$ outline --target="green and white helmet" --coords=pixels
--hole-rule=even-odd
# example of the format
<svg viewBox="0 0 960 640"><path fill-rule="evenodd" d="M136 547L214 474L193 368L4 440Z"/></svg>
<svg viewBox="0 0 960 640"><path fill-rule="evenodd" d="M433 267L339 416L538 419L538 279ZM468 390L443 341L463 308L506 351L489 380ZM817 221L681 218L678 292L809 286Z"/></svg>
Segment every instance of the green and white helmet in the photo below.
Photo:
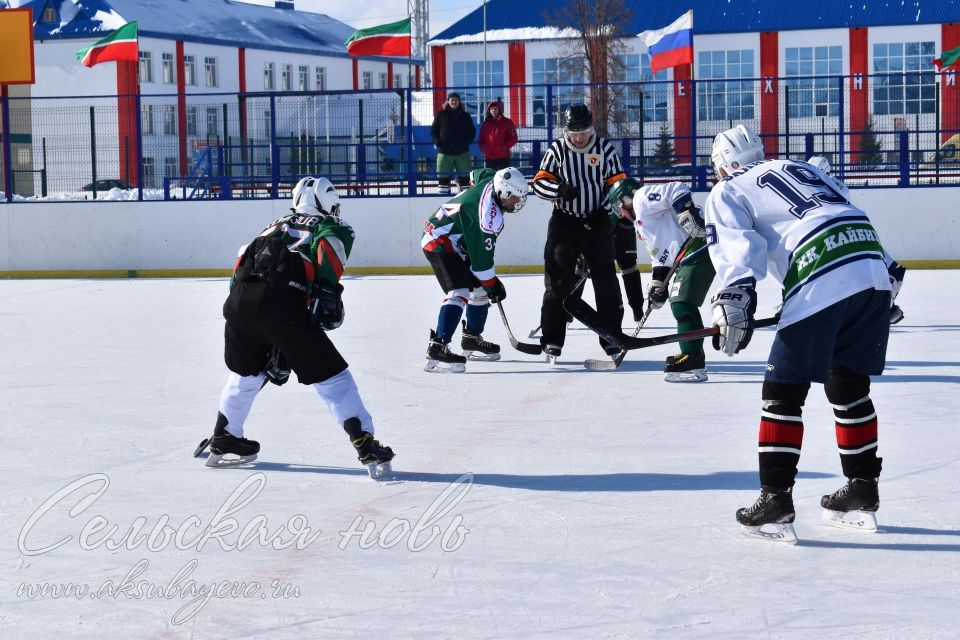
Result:
<svg viewBox="0 0 960 640"><path fill-rule="evenodd" d="M640 189L643 185L641 181L635 178L627 177L616 182L611 188L607 196L609 202L613 207L626 206L631 206L635 192Z"/></svg>

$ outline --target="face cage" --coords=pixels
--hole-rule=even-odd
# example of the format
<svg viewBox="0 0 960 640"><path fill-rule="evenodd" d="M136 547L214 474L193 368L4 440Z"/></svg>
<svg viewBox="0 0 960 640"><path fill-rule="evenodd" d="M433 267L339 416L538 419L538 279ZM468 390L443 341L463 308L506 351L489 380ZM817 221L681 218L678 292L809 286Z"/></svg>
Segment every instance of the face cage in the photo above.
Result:
<svg viewBox="0 0 960 640"><path fill-rule="evenodd" d="M571 131L565 128L565 135L567 142L573 145L574 144L570 137L572 135L576 135L587 134L587 143L595 134L595 130L593 126L591 126L586 129L579 131ZM578 148L582 148L580 146L574 145Z"/></svg>
<svg viewBox="0 0 960 640"><path fill-rule="evenodd" d="M525 204L527 199L527 195L518 196L514 193L511 192L502 197L497 192L497 200L502 210L513 213L522 209ZM511 208L507 208L503 201L510 197L519 197L518 202Z"/></svg>

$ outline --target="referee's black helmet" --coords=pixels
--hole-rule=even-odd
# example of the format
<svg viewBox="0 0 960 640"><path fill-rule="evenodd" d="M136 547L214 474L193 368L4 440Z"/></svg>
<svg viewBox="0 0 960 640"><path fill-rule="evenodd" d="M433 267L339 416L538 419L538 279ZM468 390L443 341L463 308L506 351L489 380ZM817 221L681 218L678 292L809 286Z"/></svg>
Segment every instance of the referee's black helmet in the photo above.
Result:
<svg viewBox="0 0 960 640"><path fill-rule="evenodd" d="M588 107L584 104L572 104L565 109L563 125L566 130L570 132L577 132L584 131L591 128L593 123L592 113Z"/></svg>

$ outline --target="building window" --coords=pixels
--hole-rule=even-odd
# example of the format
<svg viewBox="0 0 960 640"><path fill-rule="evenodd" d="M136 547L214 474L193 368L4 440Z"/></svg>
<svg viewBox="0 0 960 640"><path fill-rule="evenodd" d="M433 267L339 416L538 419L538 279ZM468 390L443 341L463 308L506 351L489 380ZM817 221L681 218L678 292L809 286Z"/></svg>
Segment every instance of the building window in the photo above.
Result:
<svg viewBox="0 0 960 640"><path fill-rule="evenodd" d="M930 63L935 56L934 42L908 42L906 43L874 43L873 48L873 68L876 75L873 84L873 97L874 113L878 115L903 114L934 113L936 108L935 74Z"/></svg>
<svg viewBox="0 0 960 640"><path fill-rule="evenodd" d="M146 156L142 158L144 186L157 188L156 163L155 158Z"/></svg>
<svg viewBox="0 0 960 640"><path fill-rule="evenodd" d="M394 76L394 88L403 88L403 73L395 73Z"/></svg>
<svg viewBox="0 0 960 640"><path fill-rule="evenodd" d="M264 72L263 89L269 91L275 89L275 68L274 63L270 62L264 64Z"/></svg>
<svg viewBox="0 0 960 640"><path fill-rule="evenodd" d="M193 86L197 84L196 63L196 57L192 55L184 56L185 84Z"/></svg>
<svg viewBox="0 0 960 640"><path fill-rule="evenodd" d="M388 74L382 71L379 75L379 89L387 89L387 80Z"/></svg>
<svg viewBox="0 0 960 640"><path fill-rule="evenodd" d="M582 56L572 58L549 58L532 60L532 84L541 86L532 87L533 126L545 126L547 121L546 114L546 88L542 85L551 84L558 84L583 83L586 76L585 65ZM570 104L582 102L586 102L586 94L585 87L559 86L554 92L554 113L562 113ZM499 61L501 66L502 74L502 61Z"/></svg>
<svg viewBox="0 0 960 640"><path fill-rule="evenodd" d="M751 49L741 50L703 51L698 54L698 119L703 121L708 120L750 120L755 118L754 80L745 80L755 78L754 65L754 51Z"/></svg>
<svg viewBox="0 0 960 640"><path fill-rule="evenodd" d="M138 68L139 74L139 79L141 83L153 83L152 62L152 55L150 52L140 51L138 55L139 57L139 64Z"/></svg>
<svg viewBox="0 0 960 640"><path fill-rule="evenodd" d="M362 74L362 88L366 90L372 89L372 72L368 71L364 71Z"/></svg>
<svg viewBox="0 0 960 640"><path fill-rule="evenodd" d="M218 87L218 61L216 57L205 57L205 84L209 87Z"/></svg>
<svg viewBox="0 0 960 640"><path fill-rule="evenodd" d="M187 135L195 136L198 135L198 108L195 106L190 106L186 108L186 129Z"/></svg>
<svg viewBox="0 0 960 640"><path fill-rule="evenodd" d="M786 77L801 76L801 79L785 81L785 87L789 89L789 117L812 117L837 116L839 112L839 99L842 68L842 46L831 46L785 48L785 73Z"/></svg>
<svg viewBox="0 0 960 640"><path fill-rule="evenodd" d="M305 65L300 65L298 68L298 91L309 91L309 66Z"/></svg>
<svg viewBox="0 0 960 640"><path fill-rule="evenodd" d="M141 132L146 135L155 133L154 120L154 112L153 105L141 103Z"/></svg>
<svg viewBox="0 0 960 640"><path fill-rule="evenodd" d="M503 60L487 60L486 75L483 74L483 61L462 61L453 63L453 85L459 88L464 88L461 92L461 99L467 112L473 115L479 120L483 120L486 104L497 91L484 88L491 85L498 86L503 85Z"/></svg>
<svg viewBox="0 0 960 640"><path fill-rule="evenodd" d="M327 89L326 74L326 68L317 66L315 71L316 89L318 91L324 91Z"/></svg>
<svg viewBox="0 0 960 640"><path fill-rule="evenodd" d="M286 91L292 90L292 64L283 64L282 67L282 79L281 90Z"/></svg>
<svg viewBox="0 0 960 640"><path fill-rule="evenodd" d="M170 156L164 158L164 177L171 178L178 176L179 172L179 165L177 157L168 157Z"/></svg>
<svg viewBox="0 0 960 640"><path fill-rule="evenodd" d="M176 123L177 117L175 105L164 105L163 110L163 133L166 135L176 135Z"/></svg>
<svg viewBox="0 0 960 640"><path fill-rule="evenodd" d="M621 68L616 80L631 83L625 86L623 99L625 108L624 118L626 122L652 121L661 122L667 121L669 98L672 87L666 83L669 72L665 69L654 74L651 69L648 54L627 54L620 58Z"/></svg>
<svg viewBox="0 0 960 640"><path fill-rule="evenodd" d="M59 17L57 13L56 9L50 6L46 6L42 12L41 23L55 23L59 22Z"/></svg>
<svg viewBox="0 0 960 640"><path fill-rule="evenodd" d="M219 118L219 111L217 107L206 107L206 133L208 137L213 136L219 136L219 128L218 124Z"/></svg>
<svg viewBox="0 0 960 640"><path fill-rule="evenodd" d="M174 60L173 54L169 53L162 53L162 82L165 84L171 84L175 83Z"/></svg>

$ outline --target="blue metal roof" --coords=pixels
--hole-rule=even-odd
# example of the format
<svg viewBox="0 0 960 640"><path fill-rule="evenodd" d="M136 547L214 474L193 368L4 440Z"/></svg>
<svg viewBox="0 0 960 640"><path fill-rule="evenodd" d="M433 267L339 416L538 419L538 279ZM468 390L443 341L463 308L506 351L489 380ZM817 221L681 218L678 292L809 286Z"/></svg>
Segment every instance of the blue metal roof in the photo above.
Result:
<svg viewBox="0 0 960 640"><path fill-rule="evenodd" d="M691 8L694 13L694 34L708 34L924 24L960 22L960 0L848 0L838 1L808 0L625 0L624 5L633 13L623 24L624 33L633 33L665 27ZM486 30L555 26L558 20L549 18L557 15L564 3L557 0L487 0L486 5ZM431 39L447 40L462 36L483 33L483 10L481 6Z"/></svg>
<svg viewBox="0 0 960 640"><path fill-rule="evenodd" d="M35 23L34 34L36 40L102 37L116 29L117 25L104 23L97 14L115 12L126 22L138 20L139 36L280 51L288 51L340 57L347 57L344 41L355 31L353 27L323 14L257 5L231 0L32 0L22 5L33 9ZM41 23L44 8L49 6L55 9L62 22Z"/></svg>

